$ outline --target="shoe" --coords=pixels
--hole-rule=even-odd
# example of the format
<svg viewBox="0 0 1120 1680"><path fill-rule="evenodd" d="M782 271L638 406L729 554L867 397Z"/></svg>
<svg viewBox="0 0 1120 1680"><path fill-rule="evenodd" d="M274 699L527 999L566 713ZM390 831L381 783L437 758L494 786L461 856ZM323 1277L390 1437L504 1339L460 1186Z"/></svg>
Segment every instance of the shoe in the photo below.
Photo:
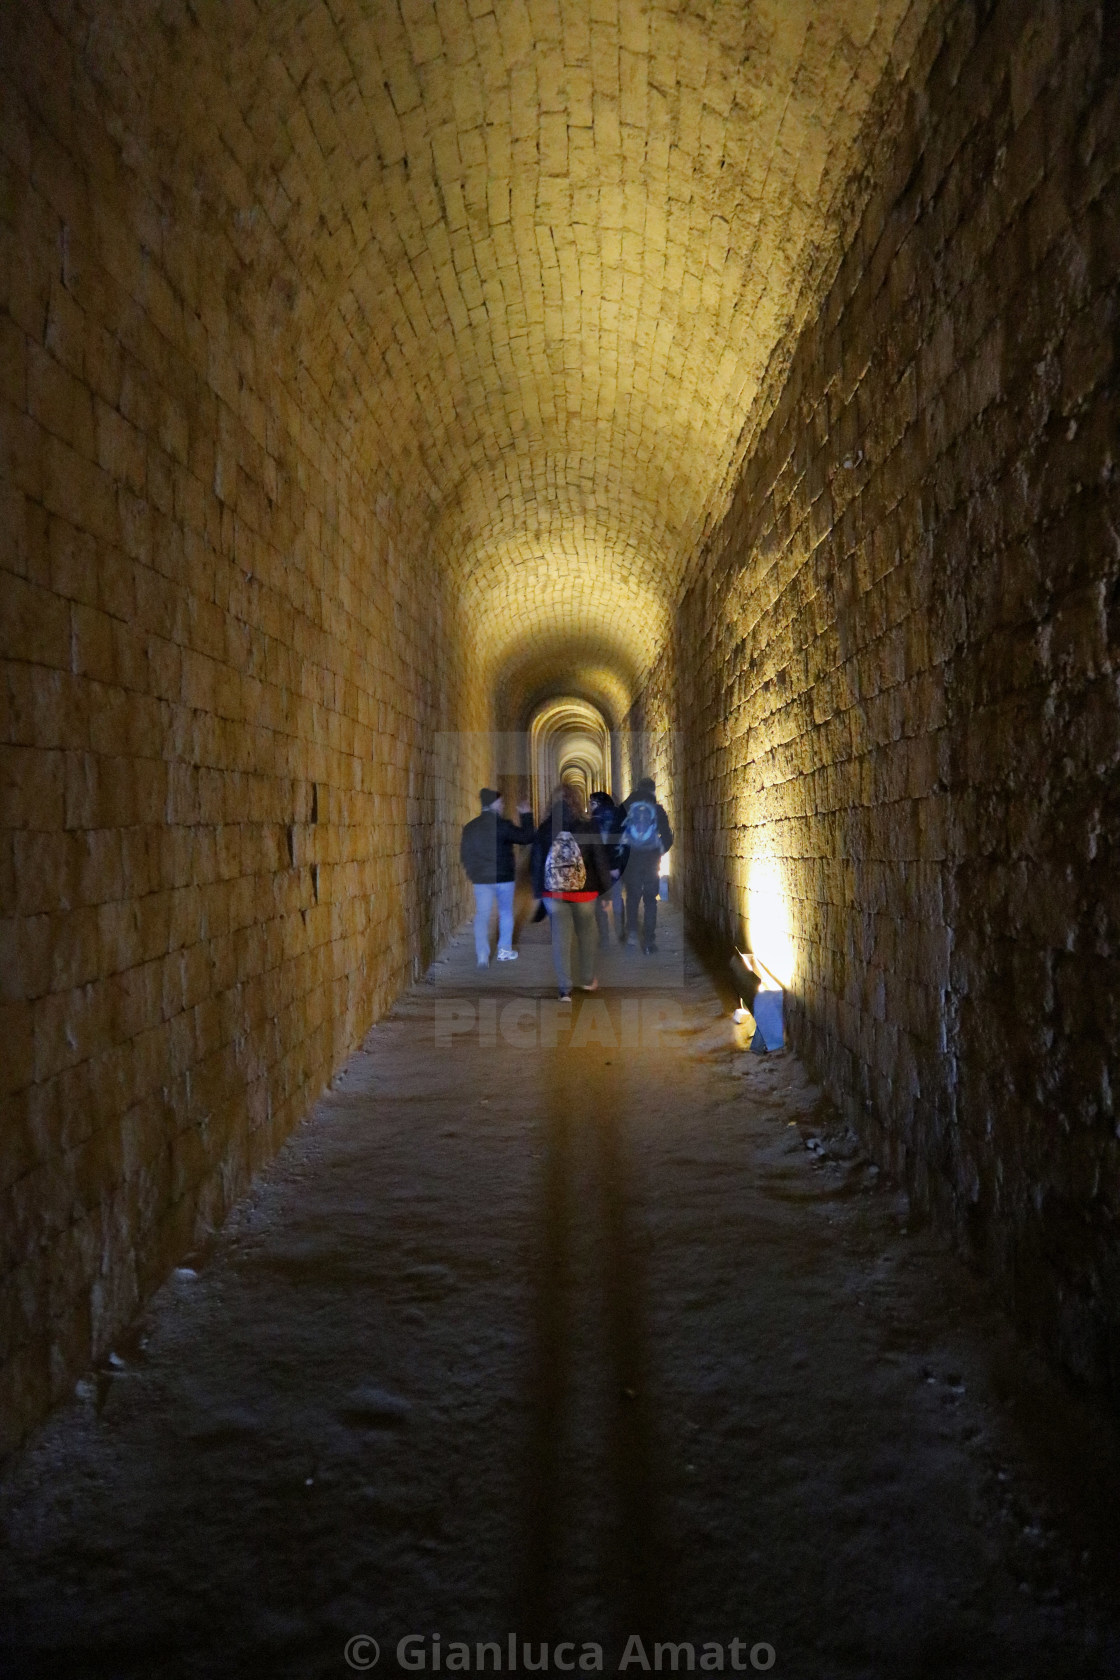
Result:
<svg viewBox="0 0 1120 1680"><path fill-rule="evenodd" d="M566 1004L570 1005L572 1002L571 991L559 991L558 1001L560 1005Z"/></svg>
<svg viewBox="0 0 1120 1680"><path fill-rule="evenodd" d="M647 954L652 954L656 952L658 948L656 942L651 940L647 944L644 948Z"/></svg>
<svg viewBox="0 0 1120 1680"><path fill-rule="evenodd" d="M487 969L490 965L490 961L489 957L484 959L477 959L476 966L479 969Z"/></svg>
<svg viewBox="0 0 1120 1680"><path fill-rule="evenodd" d="M499 948L497 952L497 960L501 962L517 961L519 957L519 952L511 948L505 949Z"/></svg>
<svg viewBox="0 0 1120 1680"><path fill-rule="evenodd" d="M599 988L599 982L596 976L589 985L581 986L580 989L587 993L591 993L596 992Z"/></svg>
<svg viewBox="0 0 1120 1680"><path fill-rule="evenodd" d="M634 947L637 943L636 936L630 935L626 937L624 943L630 947Z"/></svg>

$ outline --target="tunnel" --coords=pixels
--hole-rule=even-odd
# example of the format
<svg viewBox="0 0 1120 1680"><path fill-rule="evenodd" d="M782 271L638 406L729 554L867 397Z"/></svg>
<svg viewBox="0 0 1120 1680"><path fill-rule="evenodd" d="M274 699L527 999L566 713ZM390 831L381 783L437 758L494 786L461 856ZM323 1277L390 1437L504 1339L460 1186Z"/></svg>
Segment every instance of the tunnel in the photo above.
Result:
<svg viewBox="0 0 1120 1680"><path fill-rule="evenodd" d="M1108 1463L1120 1384L1120 872L1120 24L1110 0L230 0L25 0L0 7L3 798L0 1445L19 1493L51 1432L126 1390L140 1323L245 1234L300 1152L347 1089L379 1090L378 1054L428 1153L415 1169L390 1152L369 1179L368 1219L394 1230L391 1185L443 1183L437 1113L482 1224L504 1196L447 1115L443 1077L540 1129L526 1161L524 1275L558 1336L571 1302L555 1279L600 1250L605 1335L587 1328L587 1358L632 1404L601 1467L622 1524L611 1544L641 1644L705 1547L651 1550L662 1412L644 1410L675 1284L656 1270L657 1191L645 1237L629 1165L664 1147L664 1185L687 1179L739 1122L702 1079L728 1079L762 1117L727 1160L732 1175L792 1127L815 1183L844 1157L863 1174L850 1206L891 1208L929 1259L914 1275L934 1318L959 1288L1004 1351L1002 1397L1046 1393L1055 1485L1080 1474L1052 1445L1076 1414ZM533 921L530 847L517 844L517 962L475 973L461 835L488 792L540 823L557 796L631 798L646 775L671 833L638 952L603 935L602 997L576 997L566 1062L555 1047L549 925ZM563 1386L525 1339L531 1542L501 1541L529 1570L520 1605L556 1649L550 1556L564 1529ZM903 1673L902 1656L791 1655L800 1634L757 1635L737 1661L714 1608L711 1634L662 1632L736 1665L811 1675ZM737 953L782 994L784 1043L754 1055L730 964ZM731 1202L689 1225L680 1193L681 1274L738 1227ZM588 1141L572 1117L633 1102L662 1118ZM792 1237L783 1284L843 1249L839 1201L835 1243ZM1117 1636L1102 1632L1074 1674L1117 1673ZM693 1405L713 1351L741 1334L712 1329L690 1355ZM572 1560L587 1641L611 1619ZM246 1655L180 1672L263 1673L264 1634ZM581 1250L589 1206L564 1173L590 1173L605 1211ZM422 1266L404 1237L386 1256L385 1290ZM726 1302L747 1301L754 1260L727 1258ZM971 1674L968 1642L912 1673ZM686 1160L663 1136L719 1113ZM320 1217L349 1230L342 1165ZM1026 1631L998 1673L1034 1673ZM724 1466L751 1454L750 1432L724 1441ZM432 1610L412 1629L434 1668Z"/></svg>

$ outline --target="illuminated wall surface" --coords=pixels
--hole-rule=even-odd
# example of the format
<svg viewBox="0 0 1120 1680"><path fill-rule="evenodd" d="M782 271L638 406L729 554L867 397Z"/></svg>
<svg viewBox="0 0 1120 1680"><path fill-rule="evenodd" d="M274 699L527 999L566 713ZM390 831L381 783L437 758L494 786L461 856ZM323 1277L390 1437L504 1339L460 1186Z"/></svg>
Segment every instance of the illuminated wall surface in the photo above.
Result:
<svg viewBox="0 0 1120 1680"><path fill-rule="evenodd" d="M565 708L584 708L570 748L586 774L653 772L681 837L672 878L698 925L758 949L788 984L792 1034L881 1154L985 1255L1025 1313L1076 1368L1106 1381L1117 1370L1115 885L1117 718L1117 31L1102 3L732 0L686 7L621 0L457 6L75 6L29 0L0 9L0 397L3 441L4 695L0 1405L14 1435L59 1395L203 1228L221 1218L369 1024L428 962L466 910L457 834L496 765L487 732L536 731L545 758Z"/></svg>
<svg viewBox="0 0 1120 1680"><path fill-rule="evenodd" d="M727 511L698 553L670 639L645 690L645 710L670 709L689 748L675 790L683 837L675 862L693 916L759 954L785 981L793 1040L885 1160L999 1277L1018 1315L1080 1374L1120 1389L1120 1146L1115 1105L1120 1041L1116 647L1120 647L1120 502L1118 364L1120 38L1096 6L994 7L984 29L969 6L936 12L867 147L872 194L855 204L845 254L800 336L775 362L748 431L746 462Z"/></svg>

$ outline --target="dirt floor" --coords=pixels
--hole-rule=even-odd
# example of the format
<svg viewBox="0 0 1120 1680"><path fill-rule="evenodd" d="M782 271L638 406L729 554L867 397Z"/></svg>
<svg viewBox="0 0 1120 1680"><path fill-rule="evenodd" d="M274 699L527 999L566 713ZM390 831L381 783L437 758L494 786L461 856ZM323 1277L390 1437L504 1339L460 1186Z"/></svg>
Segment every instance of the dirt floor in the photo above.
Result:
<svg viewBox="0 0 1120 1680"><path fill-rule="evenodd" d="M467 934L376 1028L219 1237L168 1281L132 1334L12 1464L0 1485L0 1673L6 1676L333 1676L377 1672L508 1668L513 1633L519 1670L586 1671L639 1673L688 1670L690 1642L697 1672L737 1669L818 1680L1120 1676L1117 1605L1120 1460L1115 1429L1020 1348L979 1284L930 1233L909 1228L905 1199L868 1164L790 1054L750 1055L669 912L656 956L605 946L600 994L577 997L569 1027L557 1010L545 929L526 929L520 962L477 972Z"/></svg>

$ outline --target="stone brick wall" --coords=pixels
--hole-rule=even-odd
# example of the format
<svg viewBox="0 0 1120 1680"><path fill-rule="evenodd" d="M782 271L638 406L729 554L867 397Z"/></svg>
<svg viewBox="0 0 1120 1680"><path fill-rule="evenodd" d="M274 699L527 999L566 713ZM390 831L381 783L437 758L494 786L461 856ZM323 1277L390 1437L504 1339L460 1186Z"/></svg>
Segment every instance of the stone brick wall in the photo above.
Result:
<svg viewBox="0 0 1120 1680"><path fill-rule="evenodd" d="M3 698L0 959L0 1407L7 1441L70 1383L174 1258L223 1212L370 1020L428 957L465 908L456 834L490 768L485 737L569 681L618 721L665 634L667 602L702 529L672 630L628 727L663 737L650 759L677 829L692 912L725 936L793 939L795 1032L875 1145L1005 1278L1020 1309L1085 1374L1115 1370L1117 722L1117 22L1103 0L1014 0L879 6L729 9L722 21L625 5L503 8L130 5L127 0L26 0L0 9L0 449ZM762 371L792 306L795 330Z"/></svg>
<svg viewBox="0 0 1120 1680"><path fill-rule="evenodd" d="M465 908L455 849L466 797L436 732L481 724L424 535L431 504L353 450L346 417L327 405L284 329L296 279L280 248L240 250L237 167L162 146L137 92L158 32L141 45L92 36L79 7L8 8L0 32L0 218L4 222L0 299L3 831L0 854L0 1067L0 1446L11 1442L98 1354L169 1265L221 1217L376 1015L425 963ZM213 88L200 144L233 127Z"/></svg>
<svg viewBox="0 0 1120 1680"><path fill-rule="evenodd" d="M792 1035L880 1155L1000 1278L1019 1317L1080 1375L1120 1390L1120 1159L1115 1094L1120 1085L1120 796L1120 416L1118 351L1120 251L1120 36L1115 8L1082 0L969 0L937 8L903 77L885 84L866 133L865 168L843 256L795 344L774 363L729 508L692 565L673 637L647 687L646 713L677 690L672 710L686 746L677 788L689 912L723 937L792 945Z"/></svg>

